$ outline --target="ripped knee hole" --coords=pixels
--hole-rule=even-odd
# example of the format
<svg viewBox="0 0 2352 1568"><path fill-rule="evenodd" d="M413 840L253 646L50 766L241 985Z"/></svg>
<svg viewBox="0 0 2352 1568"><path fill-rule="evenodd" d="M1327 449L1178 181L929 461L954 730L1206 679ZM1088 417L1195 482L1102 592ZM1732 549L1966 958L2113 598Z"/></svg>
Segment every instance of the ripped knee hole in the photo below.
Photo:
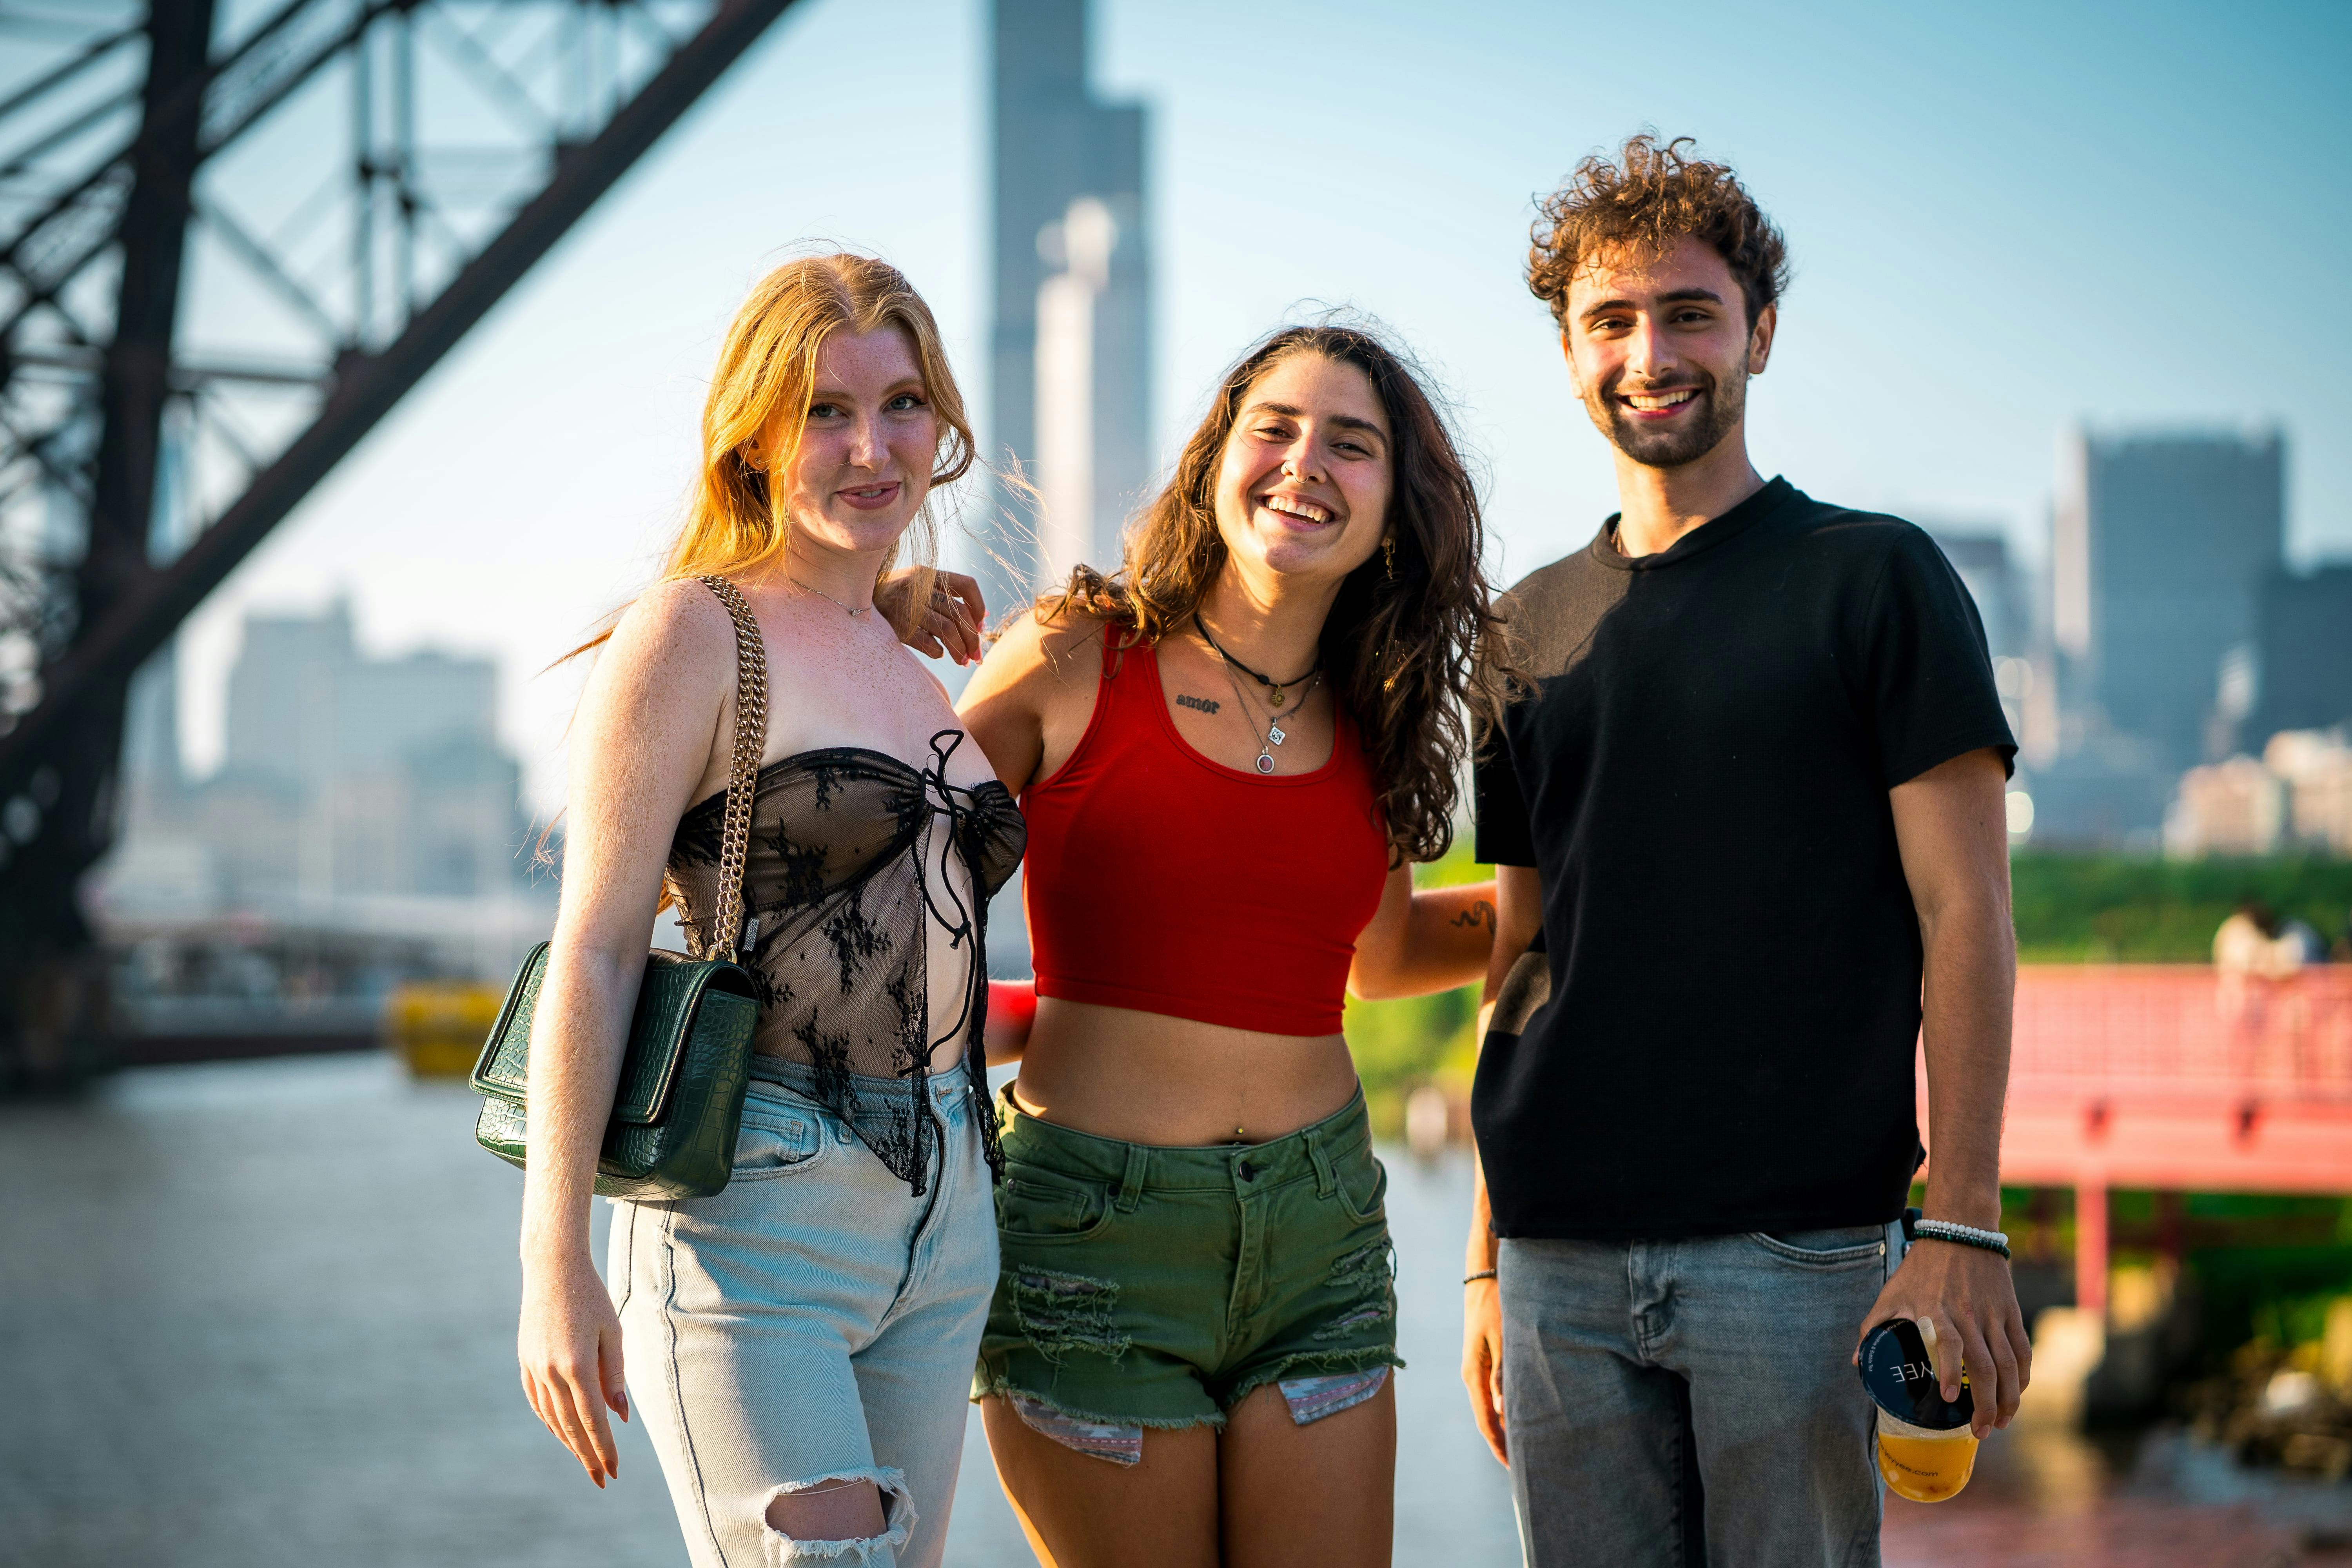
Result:
<svg viewBox="0 0 2352 1568"><path fill-rule="evenodd" d="M777 1486L770 1495L761 1517L772 1532L769 1561L772 1563L834 1559L859 1563L869 1561L873 1551L904 1545L916 1518L902 1471L877 1467L822 1475Z"/></svg>

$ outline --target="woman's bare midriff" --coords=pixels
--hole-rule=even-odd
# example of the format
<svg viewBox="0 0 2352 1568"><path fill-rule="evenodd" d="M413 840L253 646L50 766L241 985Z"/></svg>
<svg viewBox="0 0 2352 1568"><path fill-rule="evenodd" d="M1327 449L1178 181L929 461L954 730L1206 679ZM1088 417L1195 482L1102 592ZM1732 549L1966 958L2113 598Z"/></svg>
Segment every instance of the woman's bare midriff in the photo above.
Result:
<svg viewBox="0 0 2352 1568"><path fill-rule="evenodd" d="M1099 1136L1148 1145L1189 1146L1277 1139L1343 1109L1357 1091L1357 1076L1342 1035L1305 1037L1244 1030L1160 1015L1046 997L1040 1000L1012 1092L1020 1109L1046 1121Z"/></svg>

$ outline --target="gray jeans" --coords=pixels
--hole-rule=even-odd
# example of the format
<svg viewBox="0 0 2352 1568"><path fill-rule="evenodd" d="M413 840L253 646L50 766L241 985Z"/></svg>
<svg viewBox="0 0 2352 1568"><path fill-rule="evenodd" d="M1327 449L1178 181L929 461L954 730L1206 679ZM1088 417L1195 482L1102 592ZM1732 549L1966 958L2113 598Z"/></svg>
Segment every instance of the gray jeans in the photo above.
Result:
<svg viewBox="0 0 2352 1568"><path fill-rule="evenodd" d="M608 1275L622 1322L628 1390L662 1464L695 1568L773 1568L804 1561L847 1568L935 1568L940 1562L966 1426L970 1378L998 1269L992 1196L963 1068L932 1078L928 1089L945 1136L929 1192L918 1198L815 1097L812 1068L761 1058L749 1089L731 1181L719 1194L678 1202L616 1205ZM847 1541L793 1540L768 1526L764 1512L778 1494L856 1479L875 1481L885 1502L884 1535ZM907 1084L860 1079L864 1097L908 1096Z"/></svg>
<svg viewBox="0 0 2352 1568"><path fill-rule="evenodd" d="M1880 1496L1871 1448L1872 1409L1850 1359L1864 1317L1901 1253L1900 1225L1764 1235L1751 1234L1625 1243L1505 1239L1498 1257L1505 1410L1515 1503L1528 1568L1695 1568L1708 1563L1748 1568L1870 1568L1879 1563Z"/></svg>

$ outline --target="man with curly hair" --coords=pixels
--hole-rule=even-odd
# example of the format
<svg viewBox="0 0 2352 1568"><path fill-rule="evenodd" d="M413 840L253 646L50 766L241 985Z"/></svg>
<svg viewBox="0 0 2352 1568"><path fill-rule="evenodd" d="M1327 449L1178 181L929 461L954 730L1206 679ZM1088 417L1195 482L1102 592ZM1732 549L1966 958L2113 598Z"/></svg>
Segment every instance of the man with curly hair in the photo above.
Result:
<svg viewBox="0 0 2352 1568"><path fill-rule="evenodd" d="M1973 603L1932 540L1902 520L1831 506L1754 468L1745 441L1748 382L1768 366L1788 267L1784 241L1729 169L1645 135L1585 162L1541 209L1527 276L1557 321L1570 378L1613 455L1621 507L1587 547L1528 576L1509 597L1528 680L1477 764L1478 858L1498 867L1498 930L1474 1107L1481 1168L1468 1255L1465 1375L1482 1431L1508 1468L1530 1564L1875 1563L1880 1514L1869 1403L1853 1364L1864 1331L1897 1316L1935 1325L1946 1394L1971 1384L1979 1436L2013 1414L2032 1353L1998 1233L2000 1137L2014 970L2002 796L2013 751ZM1916 1234L1903 1215L1920 1157L1913 1059L1924 1040L1933 1158Z"/></svg>

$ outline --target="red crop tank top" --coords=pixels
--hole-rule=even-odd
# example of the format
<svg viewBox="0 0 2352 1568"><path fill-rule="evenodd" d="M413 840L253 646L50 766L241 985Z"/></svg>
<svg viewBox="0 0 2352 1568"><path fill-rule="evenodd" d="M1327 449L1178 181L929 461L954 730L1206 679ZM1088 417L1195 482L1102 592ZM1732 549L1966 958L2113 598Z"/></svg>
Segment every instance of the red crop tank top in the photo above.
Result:
<svg viewBox="0 0 2352 1568"><path fill-rule="evenodd" d="M1196 751L1177 733L1150 643L1108 649L1090 722L1075 752L1051 777L1028 788L1021 802L1028 826L1024 892L1038 994L1271 1033L1313 1036L1339 1033L1354 942L1379 906L1391 853L1358 731L1342 708L1329 761L1308 773L1265 776L1223 765Z"/></svg>

